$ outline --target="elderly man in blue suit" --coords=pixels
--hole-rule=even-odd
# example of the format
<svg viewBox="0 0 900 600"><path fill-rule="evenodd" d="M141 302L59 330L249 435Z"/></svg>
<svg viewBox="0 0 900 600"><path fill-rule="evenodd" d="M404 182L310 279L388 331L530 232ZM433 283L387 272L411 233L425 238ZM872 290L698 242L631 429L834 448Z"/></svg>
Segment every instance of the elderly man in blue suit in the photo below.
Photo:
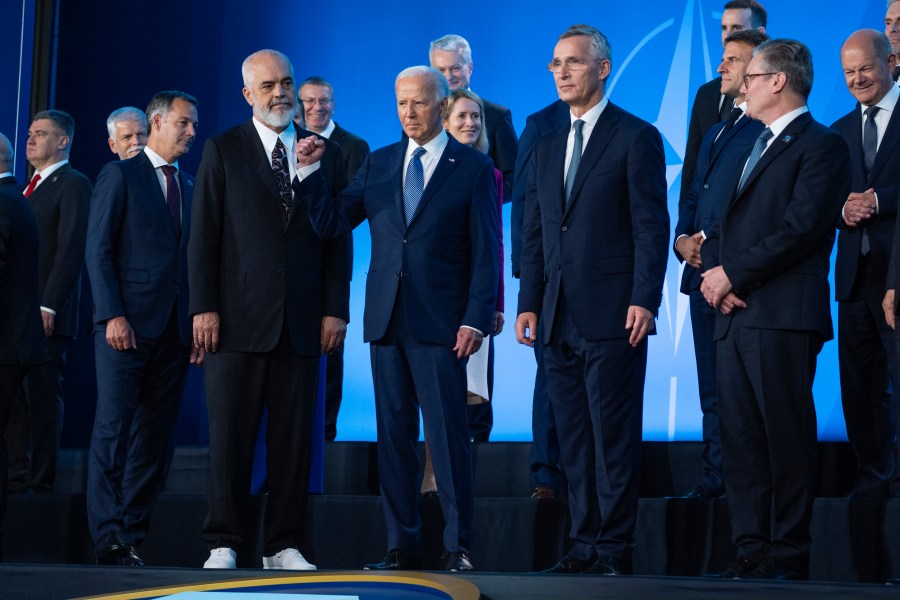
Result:
<svg viewBox="0 0 900 600"><path fill-rule="evenodd" d="M136 551L149 527L150 515L164 483L173 450L172 438L189 361L201 363L204 353L191 346L186 254L190 222L193 178L179 169L177 160L191 149L197 124L197 99L183 92L169 91L156 94L147 107L150 133L146 148L131 159L110 163L100 173L91 203L86 261L94 299L94 327L98 393L97 408L91 440L88 469L88 519L98 563L140 567L144 561Z"/></svg>
<svg viewBox="0 0 900 600"><path fill-rule="evenodd" d="M535 146L526 200L521 261L521 283L516 331L519 342L532 346L539 335L544 348L544 364L560 445L561 466L567 479L571 520L572 550L547 572L608 575L631 574L638 495L643 392L647 355L647 343L661 299L669 234L664 157L660 133L652 126L612 104L605 96L605 84L611 70L611 51L605 35L589 25L574 25L560 36L549 66L560 97L571 109L570 123L541 138Z"/></svg>
<svg viewBox="0 0 900 600"><path fill-rule="evenodd" d="M322 143L309 138L297 144L300 181L294 184L321 236L334 236L368 219L372 240L372 257L367 279L364 337L370 343L377 416L379 478L388 533L388 552L383 561L367 565L366 569L381 570L421 568L420 545L421 519L418 510L418 410L420 406L431 451L445 520L443 568L453 572L473 569L469 555L474 527L474 501L465 402L466 390L465 359L480 347L484 333L490 330L499 273L497 195L490 158L456 142L441 129L449 91L447 80L436 69L424 66L407 68L398 75L395 85L399 118L408 139L373 152L335 203L329 202L316 163L322 152Z"/></svg>

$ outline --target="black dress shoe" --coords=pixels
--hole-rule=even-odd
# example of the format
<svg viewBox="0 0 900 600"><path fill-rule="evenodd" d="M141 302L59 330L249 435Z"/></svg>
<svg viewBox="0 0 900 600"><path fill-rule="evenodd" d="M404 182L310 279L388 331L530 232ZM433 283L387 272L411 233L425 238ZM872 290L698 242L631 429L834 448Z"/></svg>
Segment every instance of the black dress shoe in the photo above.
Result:
<svg viewBox="0 0 900 600"><path fill-rule="evenodd" d="M724 493L724 489L715 489L709 488L702 484L699 484L682 496L677 498L686 499L702 500L720 498Z"/></svg>
<svg viewBox="0 0 900 600"><path fill-rule="evenodd" d="M444 562L444 570L451 572L473 571L474 567L470 557L466 552L447 552L442 555L442 559Z"/></svg>
<svg viewBox="0 0 900 600"><path fill-rule="evenodd" d="M772 557L768 557L759 562L755 569L742 578L747 579L788 580L808 580L808 572L797 570L779 560Z"/></svg>
<svg viewBox="0 0 900 600"><path fill-rule="evenodd" d="M564 556L556 564L549 568L540 572L545 573L572 574L581 573L592 566L595 561L589 560L584 560L568 556Z"/></svg>
<svg viewBox="0 0 900 600"><path fill-rule="evenodd" d="M626 575L633 575L633 565L631 559L626 559L611 557L601 557L589 567L582 572L586 574L611 576Z"/></svg>
<svg viewBox="0 0 900 600"><path fill-rule="evenodd" d="M133 545L127 543L119 532L115 531L107 534L102 537L95 547L95 556L99 565L140 566L144 566L144 560L137 553Z"/></svg>
<svg viewBox="0 0 900 600"><path fill-rule="evenodd" d="M751 560L745 557L739 556L723 571L718 573L706 574L703 576L730 579L740 579L745 577L751 573L758 566L759 562Z"/></svg>
<svg viewBox="0 0 900 600"><path fill-rule="evenodd" d="M368 564L364 566L364 570L422 570L422 565L421 558L414 554L398 549L394 549L387 552L384 558L381 562Z"/></svg>

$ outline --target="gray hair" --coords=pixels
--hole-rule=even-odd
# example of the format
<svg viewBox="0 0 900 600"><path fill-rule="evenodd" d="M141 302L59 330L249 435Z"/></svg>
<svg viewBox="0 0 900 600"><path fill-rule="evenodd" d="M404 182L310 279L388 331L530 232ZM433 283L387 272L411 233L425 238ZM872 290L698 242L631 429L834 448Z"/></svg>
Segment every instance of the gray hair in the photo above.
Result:
<svg viewBox="0 0 900 600"><path fill-rule="evenodd" d="M472 57L471 48L466 39L461 36L454 34L448 34L437 39L431 42L429 50L429 54L435 50L454 52L458 52L461 60L463 64L468 65L472 64Z"/></svg>
<svg viewBox="0 0 900 600"><path fill-rule="evenodd" d="M10 168L14 161L14 149L10 141L7 136L0 132L0 163L4 163Z"/></svg>
<svg viewBox="0 0 900 600"><path fill-rule="evenodd" d="M151 126L153 118L157 115L163 118L169 113L175 100L180 99L193 105L199 109L199 104L196 98L187 93L173 90L159 92L153 96L148 104L146 112L148 127L148 133Z"/></svg>
<svg viewBox="0 0 900 600"><path fill-rule="evenodd" d="M406 68L399 73L395 81L395 86L402 79L414 77L425 76L431 80L435 100L440 101L449 96L450 92L449 84L446 78L441 72L434 68L429 66L420 65Z"/></svg>
<svg viewBox="0 0 900 600"><path fill-rule="evenodd" d="M333 101L334 91L334 87L329 81L322 77L318 76L310 76L305 79L297 88L299 94L299 89L306 85L314 85L318 86L327 87L331 91L332 99Z"/></svg>
<svg viewBox="0 0 900 600"><path fill-rule="evenodd" d="M787 88L805 100L809 97L812 88L814 73L811 53L807 46L796 40L780 38L767 41L754 49L754 56L759 56L766 71L776 73L781 72L785 74L787 81Z"/></svg>
<svg viewBox="0 0 900 600"><path fill-rule="evenodd" d="M131 106L127 106L115 110L107 117L106 125L110 139L115 139L115 127L117 123L125 121L135 121L147 124L148 120L146 114L138 108Z"/></svg>
<svg viewBox="0 0 900 600"><path fill-rule="evenodd" d="M612 55L611 46L605 35L595 28L591 26L583 24L575 24L558 37L558 40L579 36L586 36L590 38L595 58L601 60L612 60Z"/></svg>
<svg viewBox="0 0 900 600"><path fill-rule="evenodd" d="M279 51L271 49L263 49L251 54L243 61L241 69L243 85L248 88L252 87L253 77L253 63L263 56L268 56L280 59L286 62L293 78L293 67L291 61L286 55Z"/></svg>

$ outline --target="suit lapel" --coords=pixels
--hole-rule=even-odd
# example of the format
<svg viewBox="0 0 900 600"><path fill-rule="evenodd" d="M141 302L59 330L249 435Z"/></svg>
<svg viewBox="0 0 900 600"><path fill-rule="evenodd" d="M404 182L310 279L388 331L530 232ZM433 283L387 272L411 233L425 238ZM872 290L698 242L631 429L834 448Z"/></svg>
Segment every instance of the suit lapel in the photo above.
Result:
<svg viewBox="0 0 900 600"><path fill-rule="evenodd" d="M191 212L194 183L193 178L179 169L179 176L181 185L182 197L182 213L181 234L179 246L186 251L188 241L191 222Z"/></svg>
<svg viewBox="0 0 900 600"><path fill-rule="evenodd" d="M167 201L164 194L154 167L146 153L142 152L133 160L140 161L137 165L139 177L138 177L143 193L142 197L147 198L153 203L152 209L159 219L164 223L166 229L173 241L177 240L178 233L168 211Z"/></svg>
<svg viewBox="0 0 900 600"><path fill-rule="evenodd" d="M252 121L247 121L238 132L242 142L238 145L246 156L248 164L252 165L255 171L276 203L281 206L281 196L274 176L270 158L268 156Z"/></svg>
<svg viewBox="0 0 900 600"><path fill-rule="evenodd" d="M52 173L46 180L42 180L41 184L36 188L34 190L28 199L33 204L41 200L46 195L50 193L51 191L62 177L71 170L71 164L67 163ZM22 188L23 193L28 184L26 183Z"/></svg>
<svg viewBox="0 0 900 600"><path fill-rule="evenodd" d="M440 189L444 181L456 167L458 161L457 154L462 146L454 138L445 132L438 135L448 135L448 142L442 154L438 159L438 162L432 175L424 189L422 197L410 221L410 226L422 211L429 200L436 194L436 190Z"/></svg>
<svg viewBox="0 0 900 600"><path fill-rule="evenodd" d="M859 103L857 103L849 123L849 135L843 136L848 145L851 158L851 167L853 171L853 181L865 181L866 177L864 165L865 163L862 145L862 117Z"/></svg>
<svg viewBox="0 0 900 600"><path fill-rule="evenodd" d="M403 200L403 175L406 168L405 159L406 150L408 146L408 138L404 138L404 140L396 144L390 158L389 168L393 179L391 188L394 190L394 198L400 223L405 227L405 214Z"/></svg>
<svg viewBox="0 0 900 600"><path fill-rule="evenodd" d="M867 181L870 185L874 182L880 173L885 167L889 158L892 154L894 149L900 141L900 118L897 114L900 110L900 101L891 112L891 116L878 148L872 169L868 176ZM859 118L857 131L861 131L861 118ZM857 139L861 139L861 134Z"/></svg>
<svg viewBox="0 0 900 600"><path fill-rule="evenodd" d="M793 120L771 143L755 166L752 172L748 174L747 179L742 190L735 198L735 201L739 200L752 185L756 178L800 135L812 118L808 111Z"/></svg>
<svg viewBox="0 0 900 600"><path fill-rule="evenodd" d="M618 120L617 108L610 102L603 111L594 127L584 151L573 183L570 201L568 202L567 209L564 211L566 215L578 201L580 196L580 191L587 178L616 133L616 124ZM566 131L566 142L568 135L568 131ZM562 155L565 156L565 148Z"/></svg>

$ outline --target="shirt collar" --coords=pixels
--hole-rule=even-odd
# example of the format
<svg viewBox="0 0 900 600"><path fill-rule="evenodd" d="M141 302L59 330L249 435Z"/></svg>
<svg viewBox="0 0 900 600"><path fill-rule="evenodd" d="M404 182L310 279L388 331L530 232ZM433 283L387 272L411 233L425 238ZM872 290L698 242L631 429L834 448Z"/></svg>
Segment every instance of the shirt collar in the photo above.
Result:
<svg viewBox="0 0 900 600"><path fill-rule="evenodd" d="M296 138L296 131L292 121L285 130L278 134L261 122L254 116L252 121L268 155L270 155L274 149L279 138L285 146L288 156L293 155Z"/></svg>
<svg viewBox="0 0 900 600"><path fill-rule="evenodd" d="M895 82L889 90L875 105L880 109L889 113L893 111L900 96L900 88ZM867 106L860 104L860 109L863 114L868 107Z"/></svg>
<svg viewBox="0 0 900 600"><path fill-rule="evenodd" d="M323 136L322 137L330 139L332 134L335 129L335 123L333 119L331 119L325 129L317 135Z"/></svg>
<svg viewBox="0 0 900 600"><path fill-rule="evenodd" d="M169 163L149 147L145 145L144 151L150 160L152 165L155 169L159 168L163 166L170 165L178 169L178 163L177 159L174 163Z"/></svg>
<svg viewBox="0 0 900 600"><path fill-rule="evenodd" d="M599 102L587 111L580 117L576 117L570 112L570 125L579 119L583 121L591 128L595 126L605 108L609 102L608 97L604 96Z"/></svg>
<svg viewBox="0 0 900 600"><path fill-rule="evenodd" d="M808 112L808 107L804 105L789 112L774 120L768 127L773 134L769 144L772 144L771 140L777 139L786 127L794 120L801 115Z"/></svg>
<svg viewBox="0 0 900 600"><path fill-rule="evenodd" d="M46 179L54 172L68 163L68 159L64 159L47 167L42 170L35 172L40 174L42 179Z"/></svg>
<svg viewBox="0 0 900 600"><path fill-rule="evenodd" d="M441 131L431 140L422 146L426 151L427 154L432 157L440 157L448 142L448 136L442 128ZM415 149L419 147L417 143L409 137L408 146L406 152L406 160L403 162L408 162L408 161Z"/></svg>

